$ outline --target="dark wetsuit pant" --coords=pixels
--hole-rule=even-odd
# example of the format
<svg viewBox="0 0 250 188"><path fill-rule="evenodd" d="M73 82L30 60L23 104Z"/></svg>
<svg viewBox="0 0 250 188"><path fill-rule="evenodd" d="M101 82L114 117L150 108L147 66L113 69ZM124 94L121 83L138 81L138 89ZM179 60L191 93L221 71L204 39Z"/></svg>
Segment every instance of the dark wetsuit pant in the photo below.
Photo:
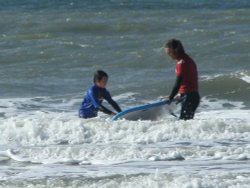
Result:
<svg viewBox="0 0 250 188"><path fill-rule="evenodd" d="M182 106L181 110L180 119L186 120L193 119L194 117L195 112L200 102L200 96L198 92L191 92L193 93L182 94L181 99L182 97Z"/></svg>

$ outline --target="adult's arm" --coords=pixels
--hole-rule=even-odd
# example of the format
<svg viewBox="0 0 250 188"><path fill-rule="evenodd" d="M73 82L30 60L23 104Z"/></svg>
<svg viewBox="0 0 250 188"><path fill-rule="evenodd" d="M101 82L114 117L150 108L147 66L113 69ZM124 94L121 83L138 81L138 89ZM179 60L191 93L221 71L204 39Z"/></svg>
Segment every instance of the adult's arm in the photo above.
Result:
<svg viewBox="0 0 250 188"><path fill-rule="evenodd" d="M177 94L181 85L182 81L183 81L183 77L181 75L176 77L176 81L173 88L171 93L169 97L169 99L170 101L174 99L174 98Z"/></svg>

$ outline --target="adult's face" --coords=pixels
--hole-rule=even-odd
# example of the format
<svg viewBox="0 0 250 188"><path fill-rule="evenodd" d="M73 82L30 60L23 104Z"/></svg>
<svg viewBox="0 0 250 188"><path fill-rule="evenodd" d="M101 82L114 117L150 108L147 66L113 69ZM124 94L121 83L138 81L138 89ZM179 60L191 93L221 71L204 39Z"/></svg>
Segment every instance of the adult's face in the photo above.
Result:
<svg viewBox="0 0 250 188"><path fill-rule="evenodd" d="M176 57L172 49L170 48L164 48L165 53L173 59L176 59Z"/></svg>

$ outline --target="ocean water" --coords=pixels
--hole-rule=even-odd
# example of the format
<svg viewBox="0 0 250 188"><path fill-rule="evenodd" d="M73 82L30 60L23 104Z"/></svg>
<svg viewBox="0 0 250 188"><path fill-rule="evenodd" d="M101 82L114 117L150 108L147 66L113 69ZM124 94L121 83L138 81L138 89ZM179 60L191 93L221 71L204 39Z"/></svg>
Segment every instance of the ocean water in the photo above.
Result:
<svg viewBox="0 0 250 188"><path fill-rule="evenodd" d="M7 1L1 0L0 5L0 138L0 187L39 187L43 188L76 187L111 187L192 188L248 188L250 183L250 52L250 28L249 24L250 10L250 2L246 0L225 1L181 0L133 0L128 1L116 0L103 1L57 0L50 1L20 0ZM110 76L108 88L115 99L123 109L137 105L156 101L169 94L175 81L174 62L163 53L164 43L171 38L177 38L182 41L187 52L196 61L199 72L199 83L202 100L194 120L180 121L166 113L156 121L134 121L120 120L112 123L111 117L101 114L96 118L86 120L78 118L77 112L85 92L92 83L93 72L98 69L104 69ZM178 106L175 110L178 113Z"/></svg>

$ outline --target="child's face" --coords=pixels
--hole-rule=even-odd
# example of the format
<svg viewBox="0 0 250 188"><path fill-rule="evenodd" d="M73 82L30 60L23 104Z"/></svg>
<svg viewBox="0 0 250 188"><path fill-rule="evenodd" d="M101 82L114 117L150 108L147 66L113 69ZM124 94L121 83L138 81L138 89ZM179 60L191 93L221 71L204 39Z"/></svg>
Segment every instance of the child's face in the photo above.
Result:
<svg viewBox="0 0 250 188"><path fill-rule="evenodd" d="M105 88L107 84L108 80L108 78L107 77L103 77L101 80L96 82L97 86L102 87L100 88Z"/></svg>

